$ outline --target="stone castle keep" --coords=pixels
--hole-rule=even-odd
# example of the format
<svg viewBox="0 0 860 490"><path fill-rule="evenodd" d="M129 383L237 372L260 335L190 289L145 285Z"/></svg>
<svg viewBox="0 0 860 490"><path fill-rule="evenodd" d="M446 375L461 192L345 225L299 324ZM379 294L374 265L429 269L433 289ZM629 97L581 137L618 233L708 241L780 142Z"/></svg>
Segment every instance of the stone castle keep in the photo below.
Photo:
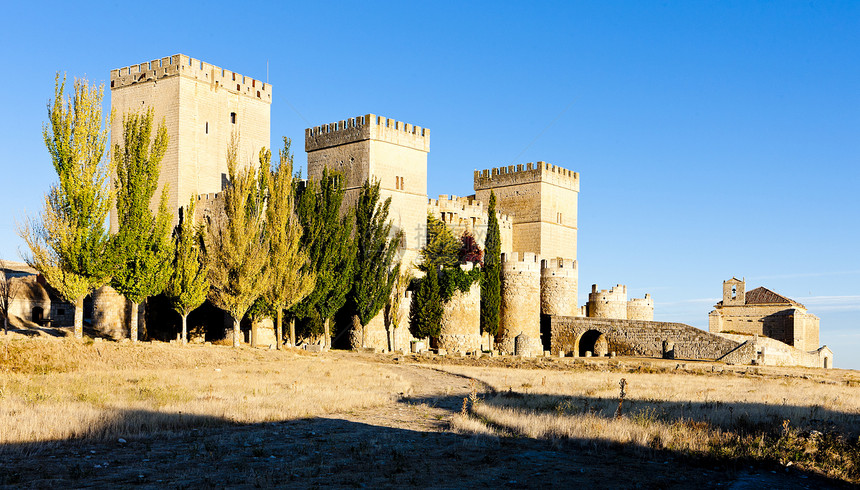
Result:
<svg viewBox="0 0 860 490"><path fill-rule="evenodd" d="M578 306L577 223L580 174L543 161L475 171L473 175L474 195L465 197L447 196L431 199L427 196L427 156L430 150L430 130L371 113L305 129L308 179L318 178L325 168L343 173L347 206L355 203L361 186L368 180L379 180L382 199L391 198L390 218L395 229L403 232L401 260L413 268L427 240L427 213L440 219L457 235L471 231L483 249L488 223L487 205L491 192L495 193L502 243L502 305L496 346L503 352L531 356L549 351L554 355L594 356L611 353L654 356L721 359L733 352L737 362L768 362L765 354L774 347L762 347L758 336L736 340L737 333L766 336L806 355L818 348L818 320L795 304L791 314L759 321L760 329L736 327L751 312L735 313L736 300L724 301L711 316L711 334L682 324L655 322L652 296L628 299L626 285L600 291L593 285L586 305ZM157 121L165 119L170 141L161 169L160 186L169 188L169 204L173 210L185 205L192 196L208 200L223 189L227 174L225 153L234 133L239 135L239 164L255 163L260 146L270 147L270 117L272 86L181 54L110 71L111 105L116 115L111 126L111 145L122 137L121 114L152 107ZM445 307L442 330L435 347L449 351L473 352L489 345L479 326L480 289L475 285L468 293L458 293ZM94 294L94 321L102 331L113 332L123 329L124 300L107 287ZM392 329L379 314L365 329L364 346L385 350L403 349L413 340L407 328ZM824 353L802 360L806 364L824 365ZM401 313L405 325L410 301L402 301Z"/></svg>

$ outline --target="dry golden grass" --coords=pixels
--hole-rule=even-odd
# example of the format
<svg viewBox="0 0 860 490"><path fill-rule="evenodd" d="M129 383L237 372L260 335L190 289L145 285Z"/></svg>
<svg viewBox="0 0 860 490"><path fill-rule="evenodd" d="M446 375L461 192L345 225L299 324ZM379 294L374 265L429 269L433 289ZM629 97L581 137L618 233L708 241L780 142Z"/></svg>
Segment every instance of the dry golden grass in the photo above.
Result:
<svg viewBox="0 0 860 490"><path fill-rule="evenodd" d="M212 346L149 344L84 343L73 341L35 339L3 342L0 346L0 445L81 438L102 440L227 423L253 423L287 420L383 404L391 400L392 394L408 389L408 384L382 365L329 356L310 356L291 351L263 351Z"/></svg>
<svg viewBox="0 0 860 490"><path fill-rule="evenodd" d="M817 372L816 380L806 375L784 376L775 373L748 377L734 373L721 375L653 374L589 371L556 371L449 366L441 369L478 379L498 392L470 405L467 412L454 417L451 423L456 431L467 433L498 433L546 439L564 438L579 441L585 445L621 445L639 452L670 450L684 454L723 459L762 459L795 464L855 483L860 475L860 389L848 382L835 382ZM620 416L617 415L622 377L628 382Z"/></svg>

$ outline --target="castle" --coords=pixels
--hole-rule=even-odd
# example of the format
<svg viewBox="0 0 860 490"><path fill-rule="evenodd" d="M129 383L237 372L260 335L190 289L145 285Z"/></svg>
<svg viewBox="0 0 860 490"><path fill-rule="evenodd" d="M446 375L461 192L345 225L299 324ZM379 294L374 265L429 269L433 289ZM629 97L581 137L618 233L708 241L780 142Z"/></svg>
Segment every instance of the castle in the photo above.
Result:
<svg viewBox="0 0 860 490"><path fill-rule="evenodd" d="M619 285L607 291L593 286L586 305L578 307L577 212L580 177L576 172L543 161L474 171L474 196L451 196L427 197L427 155L430 149L429 129L370 113L305 129L308 178L318 178L325 168L341 172L345 181L345 206L355 203L361 186L368 180L378 180L382 199L391 198L390 217L394 230L404 232L400 259L409 267L414 267L427 238L427 214L438 217L457 235L469 230L483 248L488 222L487 205L491 191L496 195L502 246L502 303L497 347L503 352L524 355L596 355L609 353L718 359L747 344L723 337L719 332L708 333L685 325L654 322L652 297L627 299L626 286ZM117 115L152 107L157 121L165 120L170 140L160 176L160 189L167 185L171 209L178 209L192 196L210 201L222 189L226 180L226 150L234 134L239 134L239 162L254 164L259 147L270 147L270 114L272 86L181 54L111 71L111 106ZM476 285L467 293L459 293L445 306L442 333L436 341L438 349L466 352L487 348L489 338L481 334L478 315L480 292ZM406 328L393 328L382 313L365 327L362 346L385 350L400 349L414 341ZM105 287L94 295L95 321L105 331L122 327L122 299ZM111 144L121 139L121 117L115 117L111 129ZM761 357L755 348L746 348L747 363ZM802 342L804 351L817 341L817 335ZM400 314L405 319L409 301L402 301Z"/></svg>

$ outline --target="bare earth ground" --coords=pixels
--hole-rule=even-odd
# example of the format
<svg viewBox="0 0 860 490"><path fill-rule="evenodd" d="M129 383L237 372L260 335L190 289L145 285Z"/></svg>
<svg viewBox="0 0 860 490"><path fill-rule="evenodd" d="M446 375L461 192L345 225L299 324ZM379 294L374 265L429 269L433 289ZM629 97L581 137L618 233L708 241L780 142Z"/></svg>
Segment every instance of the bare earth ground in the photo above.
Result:
<svg viewBox="0 0 860 490"><path fill-rule="evenodd" d="M453 433L449 420L460 411L464 400L476 386L479 396L487 396L490 388L469 378L440 370L439 364L498 365L500 359L446 359L330 352L321 356L380 363L412 386L380 407L347 411L327 416L280 422L241 425L227 422L220 426L105 443L70 441L8 445L0 463L0 488L130 487L177 488L293 487L302 488L327 487L375 488L401 486L436 488L488 487L522 488L539 487L564 488L582 484L587 488L815 488L842 487L840 483L790 468L740 465L719 467L662 449L644 457L622 447L607 447L576 440L552 440ZM535 361L509 361L524 364Z"/></svg>

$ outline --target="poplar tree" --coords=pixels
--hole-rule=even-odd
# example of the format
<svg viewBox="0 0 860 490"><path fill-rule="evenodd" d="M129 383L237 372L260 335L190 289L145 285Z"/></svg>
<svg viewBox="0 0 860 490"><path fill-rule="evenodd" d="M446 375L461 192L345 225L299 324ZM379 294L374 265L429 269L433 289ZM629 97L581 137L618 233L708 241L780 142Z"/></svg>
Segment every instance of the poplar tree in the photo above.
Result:
<svg viewBox="0 0 860 490"><path fill-rule="evenodd" d="M174 255L171 269L172 273L164 291L174 310L182 316L181 339L183 344L187 344L187 316L204 302L209 291L210 285L207 277L208 269L203 259L200 243L202 239L202 229L195 225L195 199L192 195L188 206L180 211L179 221L173 232L173 247Z"/></svg>
<svg viewBox="0 0 860 490"><path fill-rule="evenodd" d="M390 295L394 282L399 274L400 264L394 261L403 237L402 232L391 234L392 224L388 219L391 197L387 198L382 204L379 203L380 185L378 181L372 184L366 181L361 189L356 208L356 230L355 234L356 244L354 279L350 299L353 315L353 328L362 330L362 347L365 343L365 327L379 312L384 306Z"/></svg>
<svg viewBox="0 0 860 490"><path fill-rule="evenodd" d="M269 266L271 273L271 285L266 294L266 301L275 309L277 348L281 346L283 310L291 308L310 293L315 287L315 271L310 267L308 253L300 247L303 230L295 211L293 176L293 157L290 152L290 140L284 137L284 148L279 151L279 164L271 173L269 180L268 202L266 207L267 229L270 248L269 253ZM270 169L271 151L261 152L261 168ZM294 326L291 330L291 342L294 342Z"/></svg>
<svg viewBox="0 0 860 490"><path fill-rule="evenodd" d="M109 184L110 168L103 158L107 139L107 130L103 129L101 105L103 94L103 87L90 87L86 80L75 80L73 97L67 100L64 96L65 78L61 82L58 74L55 80L55 97L48 105L49 125L43 126L43 137L58 176L58 182L50 187L40 220L31 220L18 231L31 251L24 257L28 264L38 270L63 299L75 305L74 337L83 338L83 300L92 290L105 284L110 276L110 263L108 251L109 238L104 225L112 200Z"/></svg>
<svg viewBox="0 0 860 490"><path fill-rule="evenodd" d="M309 261L305 268L314 271L317 279L314 288L306 298L294 306L292 313L299 318L308 319L322 324L325 347L330 347L331 340L330 323L331 319L345 304L352 285L355 254L355 247L352 235L354 216L354 210L350 209L341 216L341 206L345 194L342 175L338 173L330 173L324 168L319 183L309 179L304 188L298 193L297 204L297 213L303 228L302 245L309 255ZM290 341L295 346L294 324L291 320Z"/></svg>
<svg viewBox="0 0 860 490"><path fill-rule="evenodd" d="M230 184L223 192L222 211L207 228L207 239L205 254L211 288L208 297L213 304L231 314L233 320L232 339L233 347L238 347L240 343L240 322L251 305L268 290L270 278L268 263L269 244L265 232L264 188L268 169L262 169L259 173L252 167L237 170L237 141L234 135L227 155Z"/></svg>
<svg viewBox="0 0 860 490"><path fill-rule="evenodd" d="M499 319L501 300L501 244L500 231L496 215L496 195L491 191L488 209L488 226L485 244L483 272L481 283L481 329L489 334L491 346L494 338L498 333L499 327Z"/></svg>
<svg viewBox="0 0 860 490"><path fill-rule="evenodd" d="M151 139L154 112L151 108L141 113L129 113L123 116L123 143L114 145L113 158L116 168L116 178L115 182L118 231L112 239L112 251L115 264L111 286L131 302L129 331L132 342L138 342L138 307L145 299L163 291L171 274L170 267L173 249L169 237L171 215L167 207L167 185L162 190L157 213L153 214L150 204L157 190L160 165L168 144L168 135L163 120L157 129L155 137Z"/></svg>

